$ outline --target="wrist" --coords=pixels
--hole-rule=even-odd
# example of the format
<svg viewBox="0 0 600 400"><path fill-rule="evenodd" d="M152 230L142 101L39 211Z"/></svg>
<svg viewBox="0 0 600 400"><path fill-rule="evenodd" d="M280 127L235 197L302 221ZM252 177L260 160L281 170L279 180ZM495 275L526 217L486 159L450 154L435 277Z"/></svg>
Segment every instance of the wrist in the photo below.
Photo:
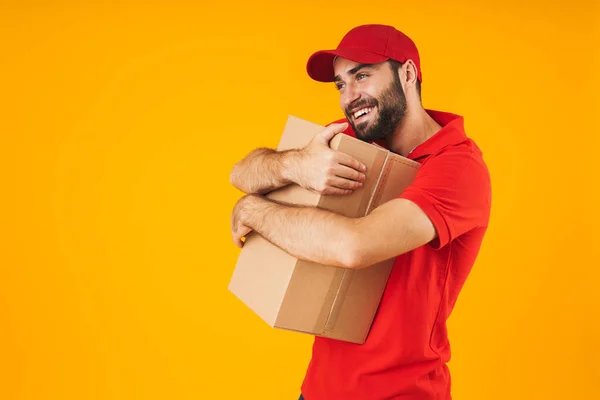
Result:
<svg viewBox="0 0 600 400"><path fill-rule="evenodd" d="M248 194L243 198L242 203L241 222L245 225L255 230L256 218L260 219L263 213L261 209L262 207L267 201L263 196L256 194Z"/></svg>
<svg viewBox="0 0 600 400"><path fill-rule="evenodd" d="M281 154L281 166L282 164L281 172L281 176L285 183L293 183L300 184L299 179L299 171L301 167L301 159L302 155L300 150L290 150L286 152Z"/></svg>

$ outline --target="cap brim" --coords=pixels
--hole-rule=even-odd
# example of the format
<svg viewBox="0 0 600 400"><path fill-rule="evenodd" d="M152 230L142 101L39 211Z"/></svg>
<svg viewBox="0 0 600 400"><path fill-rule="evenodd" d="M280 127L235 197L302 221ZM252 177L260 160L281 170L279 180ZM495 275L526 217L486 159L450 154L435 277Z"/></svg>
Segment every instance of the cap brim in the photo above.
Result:
<svg viewBox="0 0 600 400"><path fill-rule="evenodd" d="M350 60L358 63L373 64L379 63L387 60L390 58L360 49L345 48L347 49L327 50L317 51L310 57L307 63L307 74L313 79L320 82L333 82L334 78L334 74L333 63L336 56Z"/></svg>

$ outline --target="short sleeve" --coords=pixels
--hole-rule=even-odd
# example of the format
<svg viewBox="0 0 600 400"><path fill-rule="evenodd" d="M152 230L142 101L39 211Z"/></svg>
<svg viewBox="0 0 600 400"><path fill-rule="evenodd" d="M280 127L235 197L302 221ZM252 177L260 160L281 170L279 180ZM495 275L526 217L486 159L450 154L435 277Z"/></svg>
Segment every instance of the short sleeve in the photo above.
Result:
<svg viewBox="0 0 600 400"><path fill-rule="evenodd" d="M453 240L465 233L476 228L487 226L489 220L491 201L491 186L489 172L481 156L471 151L455 150L448 150L437 155L431 156L422 165L412 185L407 188L400 197L411 201L418 205L428 216L432 222L438 234L438 238L429 244L436 249L442 248Z"/></svg>

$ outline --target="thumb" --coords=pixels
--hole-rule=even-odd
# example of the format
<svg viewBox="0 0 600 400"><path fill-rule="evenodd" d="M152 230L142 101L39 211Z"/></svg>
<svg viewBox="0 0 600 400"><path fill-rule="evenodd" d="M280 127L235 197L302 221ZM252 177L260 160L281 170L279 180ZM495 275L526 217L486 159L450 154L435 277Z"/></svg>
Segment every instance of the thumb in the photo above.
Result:
<svg viewBox="0 0 600 400"><path fill-rule="evenodd" d="M345 123L338 123L330 125L318 135L319 142L328 145L331 140L336 134L341 133L348 127L348 123L344 122Z"/></svg>

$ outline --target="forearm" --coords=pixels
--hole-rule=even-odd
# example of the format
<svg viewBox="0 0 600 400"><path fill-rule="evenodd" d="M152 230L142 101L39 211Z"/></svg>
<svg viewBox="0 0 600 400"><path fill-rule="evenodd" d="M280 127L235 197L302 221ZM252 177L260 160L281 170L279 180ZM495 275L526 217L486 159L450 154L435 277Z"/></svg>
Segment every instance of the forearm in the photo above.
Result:
<svg viewBox="0 0 600 400"><path fill-rule="evenodd" d="M295 160L296 151L292 150L279 152L275 150L264 148L260 148L252 152L234 166L231 172L230 179L230 183L245 193L265 194L271 191L292 183L291 171Z"/></svg>
<svg viewBox="0 0 600 400"><path fill-rule="evenodd" d="M352 244L356 242L355 237L357 220L324 210L316 208L282 204L263 197L254 196L249 205L248 219L245 224L269 241L297 258L326 265L353 268L353 253Z"/></svg>

